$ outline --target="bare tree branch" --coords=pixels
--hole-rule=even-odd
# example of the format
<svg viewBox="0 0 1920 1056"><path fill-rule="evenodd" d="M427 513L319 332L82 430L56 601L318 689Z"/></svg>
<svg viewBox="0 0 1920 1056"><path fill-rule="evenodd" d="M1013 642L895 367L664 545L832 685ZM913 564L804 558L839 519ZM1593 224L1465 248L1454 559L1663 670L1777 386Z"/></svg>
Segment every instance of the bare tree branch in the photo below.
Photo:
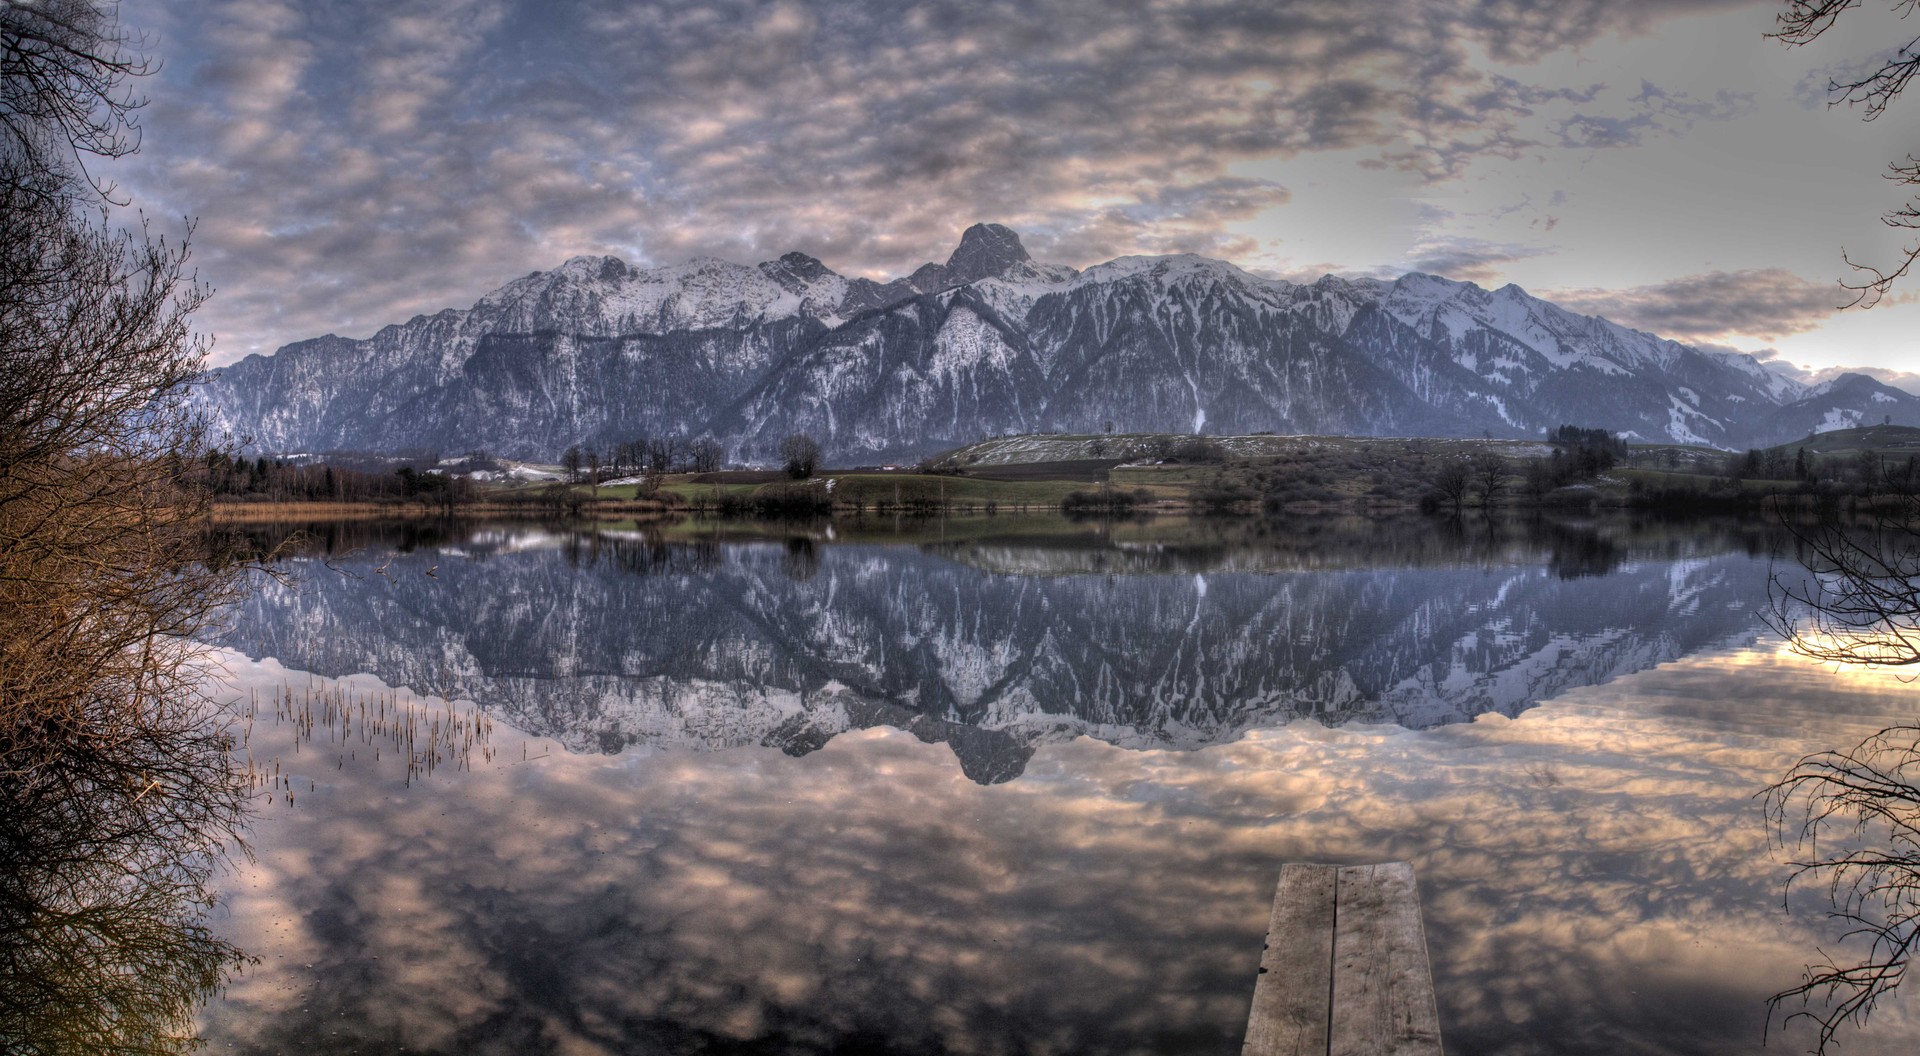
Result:
<svg viewBox="0 0 1920 1056"><path fill-rule="evenodd" d="M1830 78L1827 88L1830 107L1859 107L1866 122L1882 117L1920 72L1920 36L1895 50L1889 57L1855 75ZM1776 16L1776 31L1767 35L1789 46L1806 46L1821 37L1847 12L1859 7L1859 0L1788 0L1787 7ZM1839 282L1853 297L1840 307L1875 307L1920 259L1920 242L1903 250L1893 264L1884 267L1856 261L1843 250L1843 260L1856 274ZM1920 197L1882 216L1883 222L1892 227L1906 229L1920 228ZM1904 163L1892 163L1886 177L1903 186L1920 186L1920 164L1911 154ZM1904 19L1920 7L1920 0L1895 0L1890 9Z"/></svg>
<svg viewBox="0 0 1920 1056"><path fill-rule="evenodd" d="M242 586L245 568L208 547L202 430L184 388L199 376L207 347L188 319L207 294L186 268L187 246L109 224L110 191L87 173L86 158L124 155L139 146L124 81L149 69L118 28L114 5L68 0L0 3L0 980L0 1051L174 1052L189 1049L196 1008L240 961L240 953L205 928L209 878L222 851L235 845L251 796L250 774L236 765L229 728L203 694L196 639Z"/></svg>
<svg viewBox="0 0 1920 1056"><path fill-rule="evenodd" d="M1881 1000L1899 989L1920 940L1920 727L1900 726L1881 731L1852 749L1808 755L1765 793L1767 815L1781 844L1805 853L1792 861L1788 886L1813 882L1824 886L1832 918L1841 924L1840 942L1854 944L1856 955L1843 958L1821 951L1822 960L1808 967L1799 984L1770 998L1770 1013L1798 1003L1785 1020L1807 1019L1816 1026L1816 1052L1826 1052L1844 1025L1865 1022ZM1844 851L1820 854L1821 841L1841 841Z"/></svg>

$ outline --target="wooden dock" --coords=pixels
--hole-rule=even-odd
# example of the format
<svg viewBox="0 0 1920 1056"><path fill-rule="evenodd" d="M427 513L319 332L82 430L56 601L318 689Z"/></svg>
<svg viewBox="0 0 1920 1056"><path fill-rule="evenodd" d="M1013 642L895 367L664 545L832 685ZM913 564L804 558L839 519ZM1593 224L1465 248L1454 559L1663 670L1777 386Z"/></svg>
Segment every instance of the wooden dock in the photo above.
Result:
<svg viewBox="0 0 1920 1056"><path fill-rule="evenodd" d="M1286 864L1280 874L1242 1056L1439 1056L1442 1052L1434 993L1414 873L1408 862L1365 866Z"/></svg>

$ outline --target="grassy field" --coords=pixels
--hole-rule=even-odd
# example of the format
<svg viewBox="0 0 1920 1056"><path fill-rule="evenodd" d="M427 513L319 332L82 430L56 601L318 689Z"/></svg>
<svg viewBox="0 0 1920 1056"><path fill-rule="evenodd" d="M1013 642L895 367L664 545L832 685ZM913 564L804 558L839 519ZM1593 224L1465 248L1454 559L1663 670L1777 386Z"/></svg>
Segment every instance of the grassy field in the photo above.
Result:
<svg viewBox="0 0 1920 1056"><path fill-rule="evenodd" d="M1668 489L1706 493L1736 491L1757 494L1777 493L1788 489L1789 482L1770 480L1730 480L1721 475L1622 467L1609 474L1630 486L1637 482L1645 488Z"/></svg>
<svg viewBox="0 0 1920 1056"><path fill-rule="evenodd" d="M1087 487L1082 481L1071 479L986 479L973 477L886 473L882 474L831 474L823 478L832 482L831 493L835 502L866 507L910 505L946 505L1055 506L1069 493Z"/></svg>
<svg viewBox="0 0 1920 1056"><path fill-rule="evenodd" d="M932 466L956 469L970 477L1024 472L1030 476L1064 476L1063 470L1073 466L1077 480L1105 469L1105 478L1116 490L1145 492L1158 502L1224 507L1264 506L1269 509L1404 508L1416 505L1443 461L1495 455L1515 464L1550 452L1544 442L1461 438L1390 438L1263 434L1237 437L1200 437L1176 434L1117 434L1113 435L1049 435L993 438L930 459Z"/></svg>
<svg viewBox="0 0 1920 1056"><path fill-rule="evenodd" d="M1521 473L1528 460L1546 457L1553 449L1544 442L1462 438L1398 438L1264 435L1210 438L1175 434L1043 435L991 438L930 459L917 469L823 470L804 482L774 470L740 470L663 476L654 490L633 484L589 486L523 479L482 484L472 511L499 509L645 516L667 508L778 514L822 511L903 513L1043 510L1067 506L1105 505L1111 495L1151 508L1379 512L1415 508L1431 490L1442 466L1465 459L1503 458L1510 469L1499 504L1521 503ZM1612 470L1547 497L1547 503L1615 505L1672 500L1680 505L1784 494L1798 484L1726 478L1729 452L1688 445L1638 445ZM1920 454L1920 429L1881 426L1823 434L1785 447L1833 460L1869 450L1888 455Z"/></svg>
<svg viewBox="0 0 1920 1056"><path fill-rule="evenodd" d="M928 506L986 507L1057 506L1068 493L1091 487L1084 469L1070 469L1062 480L1043 473L1022 473L1015 479L996 479L903 472L848 472L824 471L805 482L791 482L783 476L764 484L723 481L701 482L687 474L663 477L656 495L686 506L718 506L724 499L745 500L798 487L816 490L838 506L870 508ZM633 501L641 497L639 485L611 485L592 489L582 484L566 489L571 496L609 501Z"/></svg>
<svg viewBox="0 0 1920 1056"><path fill-rule="evenodd" d="M1442 462L1494 454L1514 464L1550 451L1543 442L1483 439L1296 436L1196 437L1171 434L1130 434L1114 436L997 437L929 460L923 465L937 471L824 470L802 483L765 470L663 476L652 500L696 508L737 507L805 495L839 509L889 510L912 509L1015 510L1059 507L1073 495L1105 497L1117 492L1147 505L1282 510L1410 508L1418 503ZM572 498L600 503L649 501L636 484L592 488L576 485L566 490ZM541 494L555 485L522 483L507 490L521 496Z"/></svg>

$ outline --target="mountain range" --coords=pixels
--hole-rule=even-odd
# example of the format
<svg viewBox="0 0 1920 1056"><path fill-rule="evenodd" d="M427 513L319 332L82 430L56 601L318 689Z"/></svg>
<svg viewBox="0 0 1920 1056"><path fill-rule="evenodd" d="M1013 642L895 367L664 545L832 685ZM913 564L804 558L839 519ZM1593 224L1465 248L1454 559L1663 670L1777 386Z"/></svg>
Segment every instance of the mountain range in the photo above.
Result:
<svg viewBox="0 0 1920 1056"><path fill-rule="evenodd" d="M1533 437L1560 423L1607 428L1635 440L1737 448L1783 443L1814 431L1887 421L1920 426L1920 398L1856 373L1808 387L1743 354L1698 348L1564 309L1510 284L1495 290L1416 272L1391 280L1327 276L1307 285L1257 276L1224 261L1191 255L1124 257L1083 270L1033 261L1012 229L980 223L967 230L949 259L887 283L843 276L802 252L750 267L709 258L644 270L612 257L581 257L506 284L473 304L385 327L366 339L319 336L215 370L197 392L217 424L261 453L429 450L551 460L572 443L600 447L644 437L715 437L739 460L766 459L785 435L812 434L834 460L915 457L1003 433L1123 431Z"/></svg>

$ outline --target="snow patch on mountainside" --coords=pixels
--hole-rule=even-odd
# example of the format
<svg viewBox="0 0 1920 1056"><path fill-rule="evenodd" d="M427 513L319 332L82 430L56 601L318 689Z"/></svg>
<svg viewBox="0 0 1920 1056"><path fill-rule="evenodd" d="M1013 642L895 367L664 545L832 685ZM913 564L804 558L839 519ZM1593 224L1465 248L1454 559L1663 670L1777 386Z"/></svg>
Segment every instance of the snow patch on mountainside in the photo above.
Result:
<svg viewBox="0 0 1920 1056"><path fill-rule="evenodd" d="M1714 351L1707 354L1730 367L1749 375L1764 385L1768 393L1775 401L1783 403L1803 398L1812 394L1812 390L1804 383L1771 368L1751 354L1734 351Z"/></svg>
<svg viewBox="0 0 1920 1056"><path fill-rule="evenodd" d="M1191 254L1152 256L1126 256L1086 269L1065 286L1070 289L1108 285L1133 280L1146 282L1163 289L1221 284L1239 292L1258 293L1271 300L1291 292L1295 287L1285 281L1266 279L1251 274L1228 262Z"/></svg>
<svg viewBox="0 0 1920 1056"><path fill-rule="evenodd" d="M1081 273L1070 266L1029 261L1023 261L1009 267L1001 273L975 282L971 286L995 311L1011 321L1024 321L1030 313L1034 302L1045 296L1070 288Z"/></svg>
<svg viewBox="0 0 1920 1056"><path fill-rule="evenodd" d="M1676 396L1670 398L1668 433L1677 443L1710 445L1710 442L1694 429L1696 424L1718 424Z"/></svg>
<svg viewBox="0 0 1920 1056"><path fill-rule="evenodd" d="M504 328L523 332L554 328L559 320L585 320L590 325L574 330L600 336L668 333L678 331L744 327L806 314L837 322L833 312L847 293L847 279L830 273L795 290L785 288L762 269L706 257L652 269L637 269L614 257L577 257L551 272L532 274L483 297L474 310L496 316Z"/></svg>
<svg viewBox="0 0 1920 1056"><path fill-rule="evenodd" d="M951 312L935 338L935 353L928 365L930 372L952 383L959 383L964 376L982 370L1005 370L1015 355L997 330L968 308L960 307Z"/></svg>
<svg viewBox="0 0 1920 1056"><path fill-rule="evenodd" d="M1863 417L1859 412L1841 408L1829 409L1818 425L1816 431L1823 432L1856 428L1862 424Z"/></svg>

